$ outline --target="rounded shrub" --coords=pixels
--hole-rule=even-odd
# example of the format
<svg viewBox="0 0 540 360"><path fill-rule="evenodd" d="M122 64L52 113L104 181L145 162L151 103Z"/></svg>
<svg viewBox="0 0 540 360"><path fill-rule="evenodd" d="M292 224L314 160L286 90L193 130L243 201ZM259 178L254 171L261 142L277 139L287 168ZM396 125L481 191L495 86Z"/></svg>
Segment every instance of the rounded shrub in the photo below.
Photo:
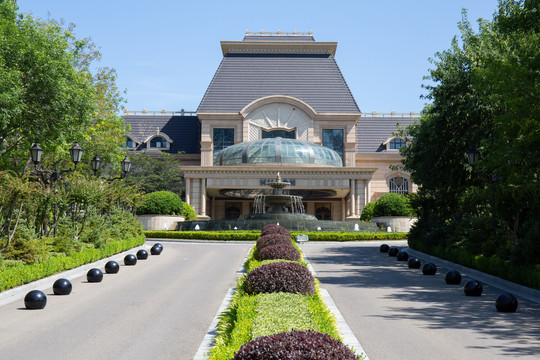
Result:
<svg viewBox="0 0 540 360"><path fill-rule="evenodd" d="M285 236L287 235L276 233L278 234L269 234L262 236L257 240L256 245L256 246L259 251L263 248L269 246L271 246L281 244L292 244L290 236Z"/></svg>
<svg viewBox="0 0 540 360"><path fill-rule="evenodd" d="M268 224L262 228L261 235L262 236L269 234L282 234L288 236L290 239L291 235L290 231L283 227L283 226L275 224Z"/></svg>
<svg viewBox="0 0 540 360"><path fill-rule="evenodd" d="M138 215L150 214L171 215L181 215L183 208L183 203L178 195L172 192L168 191L159 191L155 192L149 193L144 196L143 203L137 210Z"/></svg>
<svg viewBox="0 0 540 360"><path fill-rule="evenodd" d="M391 216L413 216L414 214L412 209L407 199L404 195L393 193L386 193L379 199L375 203L373 208L373 212L372 217Z"/></svg>
<svg viewBox="0 0 540 360"><path fill-rule="evenodd" d="M373 210L376 203L377 202L369 202L364 206L360 219L362 221L371 221L371 219L373 216Z"/></svg>
<svg viewBox="0 0 540 360"><path fill-rule="evenodd" d="M313 295L315 292L315 284L313 276L307 268L298 263L286 262L276 262L271 264L263 265L254 269L248 274L244 286L245 292L249 294L270 293L284 292L291 293L299 293L305 295Z"/></svg>
<svg viewBox="0 0 540 360"><path fill-rule="evenodd" d="M182 211L181 215L184 216L185 220L188 221L193 221L197 220L197 215L196 213L191 206L187 203L183 202L182 205Z"/></svg>
<svg viewBox="0 0 540 360"><path fill-rule="evenodd" d="M275 245L267 246L261 249L258 253L258 260L262 261L267 260L280 259L287 260L296 261L300 260L300 254L296 248L289 244L279 244Z"/></svg>
<svg viewBox="0 0 540 360"><path fill-rule="evenodd" d="M354 354L346 345L326 334L311 330L303 331L294 330L267 336L259 337L243 345L232 358L236 360L259 359L279 360L288 359L300 360L305 359L316 359L329 360L333 359L348 360L356 360L360 357Z"/></svg>

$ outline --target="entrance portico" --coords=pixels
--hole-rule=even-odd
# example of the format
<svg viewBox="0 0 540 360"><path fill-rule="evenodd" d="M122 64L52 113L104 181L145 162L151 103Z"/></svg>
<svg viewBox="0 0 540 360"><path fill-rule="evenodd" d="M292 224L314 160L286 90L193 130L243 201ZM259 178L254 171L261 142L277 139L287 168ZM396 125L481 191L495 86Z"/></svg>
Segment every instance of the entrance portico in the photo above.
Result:
<svg viewBox="0 0 540 360"><path fill-rule="evenodd" d="M282 179L291 183L289 192L293 195L300 195L304 197L304 205L308 214L317 215L317 208L322 204L330 206L331 218L335 220L358 219L368 198L370 181L376 169L351 167L335 168L308 167L299 165L292 167L290 163L285 165L208 167L187 166L182 168L186 184L186 201L190 203L200 219L211 219L221 220L226 218L226 204L235 204L240 211L240 215L246 215L250 213L253 205L253 197L258 194L262 194L270 188L266 185L275 179L276 173L280 172ZM210 214L206 209L211 209Z"/></svg>

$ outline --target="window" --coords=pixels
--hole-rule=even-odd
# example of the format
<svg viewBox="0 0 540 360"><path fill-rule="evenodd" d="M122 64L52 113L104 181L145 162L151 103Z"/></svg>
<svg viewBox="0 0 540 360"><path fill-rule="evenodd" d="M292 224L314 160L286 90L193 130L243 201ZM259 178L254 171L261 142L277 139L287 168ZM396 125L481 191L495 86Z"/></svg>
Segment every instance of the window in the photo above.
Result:
<svg viewBox="0 0 540 360"><path fill-rule="evenodd" d="M126 136L125 139L126 140L124 145L122 146L128 148L133 148L135 147L135 143L131 138Z"/></svg>
<svg viewBox="0 0 540 360"><path fill-rule="evenodd" d="M241 210L239 206L235 205L227 205L225 211L225 220L238 220L241 215Z"/></svg>
<svg viewBox="0 0 540 360"><path fill-rule="evenodd" d="M296 139L296 130L292 129L293 130L264 130L263 128L262 133L262 139L271 138L276 138L278 137L292 139Z"/></svg>
<svg viewBox="0 0 540 360"><path fill-rule="evenodd" d="M323 146L329 148L338 153L343 161L343 149L344 135L342 129L322 129L323 141Z"/></svg>
<svg viewBox="0 0 540 360"><path fill-rule="evenodd" d="M409 193L409 180L403 177L394 177L389 180L389 191L392 193L405 194Z"/></svg>
<svg viewBox="0 0 540 360"><path fill-rule="evenodd" d="M158 136L153 138L152 138L150 142L150 148L167 148L167 141L162 137Z"/></svg>
<svg viewBox="0 0 540 360"><path fill-rule="evenodd" d="M330 203L316 203L315 205L316 209L315 211L315 215L318 220L331 220L331 207Z"/></svg>
<svg viewBox="0 0 540 360"><path fill-rule="evenodd" d="M214 156L218 152L234 144L234 129L218 128L213 128L213 150Z"/></svg>
<svg viewBox="0 0 540 360"><path fill-rule="evenodd" d="M397 150L406 145L405 141L404 140L399 138L396 138L390 141L390 149L393 150Z"/></svg>

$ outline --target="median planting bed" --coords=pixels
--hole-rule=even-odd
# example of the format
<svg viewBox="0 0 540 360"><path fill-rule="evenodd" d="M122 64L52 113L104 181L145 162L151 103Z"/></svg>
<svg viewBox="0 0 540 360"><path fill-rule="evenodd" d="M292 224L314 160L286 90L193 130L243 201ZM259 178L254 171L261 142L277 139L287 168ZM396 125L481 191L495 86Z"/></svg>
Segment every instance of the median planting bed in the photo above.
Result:
<svg viewBox="0 0 540 360"><path fill-rule="evenodd" d="M255 358L276 359L359 359L359 356L355 354L342 343L335 319L321 298L318 282L310 273L298 247L288 238L279 237L282 242L264 246L265 240L259 240L258 245L254 245L244 265L247 273L238 280L235 293L227 310L220 315L215 342L208 359L251 359ZM285 258L291 247L301 256L296 261L278 259L261 260L260 255L267 247L283 248ZM286 230L273 225L271 230L277 229L276 234L282 234ZM282 250L274 250L276 254Z"/></svg>

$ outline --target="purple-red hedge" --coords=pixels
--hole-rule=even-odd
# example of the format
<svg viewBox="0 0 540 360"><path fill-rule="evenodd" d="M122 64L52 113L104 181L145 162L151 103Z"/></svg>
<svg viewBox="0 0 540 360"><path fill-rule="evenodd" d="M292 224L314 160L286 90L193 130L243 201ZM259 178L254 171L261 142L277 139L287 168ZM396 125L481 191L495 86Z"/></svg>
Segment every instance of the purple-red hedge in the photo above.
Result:
<svg viewBox="0 0 540 360"><path fill-rule="evenodd" d="M280 244L284 244L288 245L293 243L292 242L291 237L283 234L279 234L275 233L277 234L269 234L262 236L257 240L256 245L258 250L260 250L265 247L268 246L276 245Z"/></svg>
<svg viewBox="0 0 540 360"><path fill-rule="evenodd" d="M310 330L302 331L293 330L291 331L257 338L245 344L238 350L233 359L238 360L267 359L265 360L310 360L314 359L329 360L339 359L340 360L358 360L359 356L354 354L346 345L326 334Z"/></svg>
<svg viewBox="0 0 540 360"><path fill-rule="evenodd" d="M275 224L268 224L262 228L261 235L262 236L269 234L276 234L276 233L285 235L289 237L290 239L291 235L290 231L283 227L283 226Z"/></svg>
<svg viewBox="0 0 540 360"><path fill-rule="evenodd" d="M307 268L298 263L286 262L276 262L257 267L248 274L244 286L245 292L249 294L285 292L290 293L299 293L305 295L313 295L315 292L315 284L313 276Z"/></svg>
<svg viewBox="0 0 540 360"><path fill-rule="evenodd" d="M296 248L295 248L290 244L280 244L267 246L261 249L258 253L258 260L262 261L267 260L271 260L280 259L287 260L296 261L300 260L300 254Z"/></svg>

